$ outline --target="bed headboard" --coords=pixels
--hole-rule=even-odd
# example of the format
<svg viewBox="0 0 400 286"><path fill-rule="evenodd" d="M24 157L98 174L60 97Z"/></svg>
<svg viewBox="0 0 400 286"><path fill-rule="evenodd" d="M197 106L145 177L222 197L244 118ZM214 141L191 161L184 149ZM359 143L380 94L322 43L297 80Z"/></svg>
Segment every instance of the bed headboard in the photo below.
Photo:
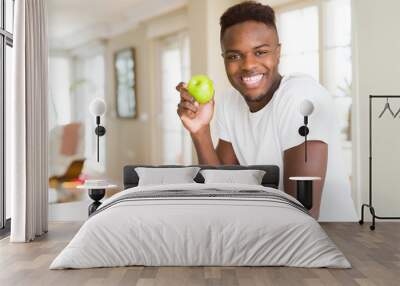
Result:
<svg viewBox="0 0 400 286"><path fill-rule="evenodd" d="M196 166L202 169L210 169L233 170L239 170L254 169L267 171L262 180L262 185L267 187L278 188L279 184L279 167L274 165L251 165L247 166L237 165L223 165L219 166L199 165L191 165ZM154 165L128 165L124 167L123 173L123 177L124 189L138 186L139 177L134 169L137 167L147 167L152 168L156 167L161 168L173 168L186 167L181 165L162 165L158 166ZM199 171L194 180L199 183L204 183L204 179Z"/></svg>

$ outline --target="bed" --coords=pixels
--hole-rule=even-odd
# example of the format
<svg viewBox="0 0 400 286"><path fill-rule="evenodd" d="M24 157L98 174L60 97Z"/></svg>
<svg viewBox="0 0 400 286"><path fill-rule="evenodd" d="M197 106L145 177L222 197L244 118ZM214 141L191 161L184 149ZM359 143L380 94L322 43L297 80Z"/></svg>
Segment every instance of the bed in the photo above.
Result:
<svg viewBox="0 0 400 286"><path fill-rule="evenodd" d="M260 185L205 183L200 172L194 179L194 183L143 186L138 186L139 178L134 168L144 166L134 165L124 167L124 190L104 201L97 211L86 221L75 236L50 265L50 269L112 267L136 265L153 266L276 266L350 268L350 263L318 224L298 201L277 189L279 181L279 170L277 166L198 166L202 169L224 169L237 170L256 169L266 171ZM145 166L162 168L169 167L179 168L181 166Z"/></svg>

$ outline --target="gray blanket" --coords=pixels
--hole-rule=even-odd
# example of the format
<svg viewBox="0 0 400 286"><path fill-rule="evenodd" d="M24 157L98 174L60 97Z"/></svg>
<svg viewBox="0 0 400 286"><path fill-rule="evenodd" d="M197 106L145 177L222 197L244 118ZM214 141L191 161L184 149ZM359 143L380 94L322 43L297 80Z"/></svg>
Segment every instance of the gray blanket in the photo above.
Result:
<svg viewBox="0 0 400 286"><path fill-rule="evenodd" d="M112 206L128 201L134 201L158 199L172 199L176 200L199 199L227 199L225 198L234 199L243 199L250 200L252 199L268 201L290 205L299 210L307 214L309 214L307 209L303 205L296 201L275 192L255 190L237 190L231 191L212 188L199 190L172 190L154 191L132 192L121 196L116 200L105 202L97 211L93 212L91 216L95 215L106 210Z"/></svg>

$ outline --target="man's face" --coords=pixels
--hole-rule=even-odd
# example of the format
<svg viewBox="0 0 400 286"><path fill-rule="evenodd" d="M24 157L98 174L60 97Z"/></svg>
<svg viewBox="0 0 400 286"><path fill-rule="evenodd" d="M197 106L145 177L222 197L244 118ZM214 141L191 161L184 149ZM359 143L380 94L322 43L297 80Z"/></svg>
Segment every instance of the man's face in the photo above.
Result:
<svg viewBox="0 0 400 286"><path fill-rule="evenodd" d="M276 31L263 23L252 21L247 21L229 27L225 32L221 40L221 44L227 76L233 87L239 91L248 102L252 102L259 101L266 97L271 87L278 77L278 67L280 55L280 47Z"/></svg>

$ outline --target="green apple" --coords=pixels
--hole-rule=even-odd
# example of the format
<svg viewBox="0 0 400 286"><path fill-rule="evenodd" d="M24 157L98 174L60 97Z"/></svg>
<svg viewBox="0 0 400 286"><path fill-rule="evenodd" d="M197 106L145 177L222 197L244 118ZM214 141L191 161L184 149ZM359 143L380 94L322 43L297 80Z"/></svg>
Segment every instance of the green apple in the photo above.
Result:
<svg viewBox="0 0 400 286"><path fill-rule="evenodd" d="M188 90L191 95L195 98L195 100L201 104L204 104L208 102L212 99L214 92L213 82L205 75L194 75L190 80L188 84Z"/></svg>

